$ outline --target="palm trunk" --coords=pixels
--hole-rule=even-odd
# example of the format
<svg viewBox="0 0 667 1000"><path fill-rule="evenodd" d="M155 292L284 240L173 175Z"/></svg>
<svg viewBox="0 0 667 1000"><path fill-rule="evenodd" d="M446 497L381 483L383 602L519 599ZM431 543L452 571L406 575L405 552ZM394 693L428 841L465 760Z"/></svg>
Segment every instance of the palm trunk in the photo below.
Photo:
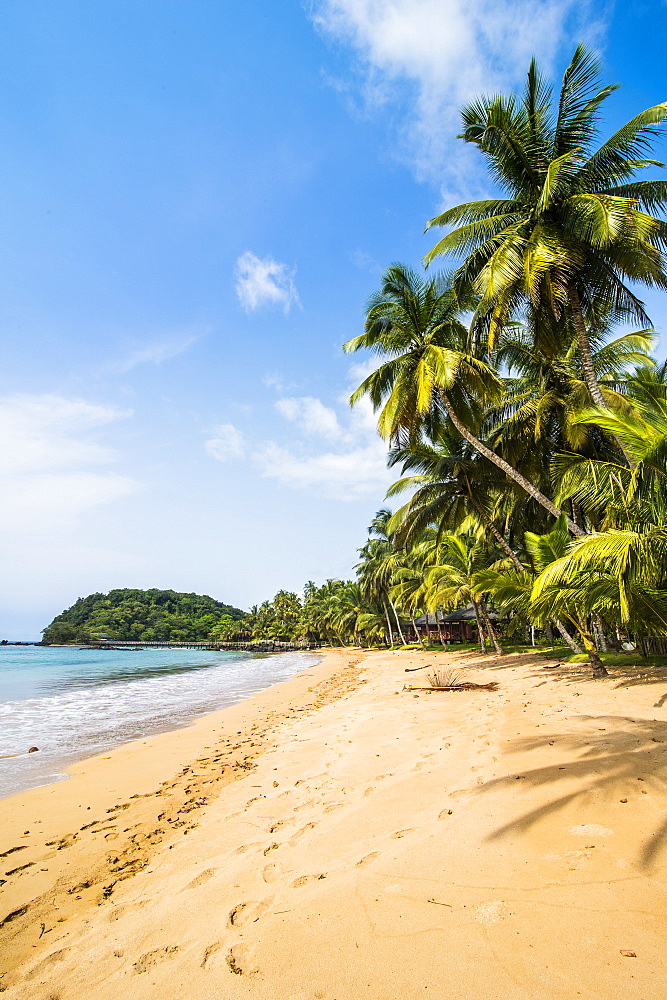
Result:
<svg viewBox="0 0 667 1000"><path fill-rule="evenodd" d="M579 295L575 287L571 284L568 289L568 295L574 327L576 332L585 380L594 404L601 409L609 410L601 391L594 366L593 357L587 332ZM617 444L621 450L630 469L635 468L635 463L626 450L623 444L619 439L615 438Z"/></svg>
<svg viewBox="0 0 667 1000"><path fill-rule="evenodd" d="M547 497L520 473L508 463L485 445L468 430L458 417L450 400L446 393L441 388L440 393L446 411L453 424L460 434L482 455L502 470L506 475L517 483L528 494L557 519L563 512ZM567 523L570 533L577 537L583 537L586 533L568 517Z"/></svg>
<svg viewBox="0 0 667 1000"><path fill-rule="evenodd" d="M414 615L411 615L411 622L418 642L424 647L424 643L419 634L414 617ZM427 623L427 632L428 630L428 621Z"/></svg>
<svg viewBox="0 0 667 1000"><path fill-rule="evenodd" d="M597 679L603 677L608 676L608 673L602 662L593 642L589 640L584 640L587 647L586 651L591 664L593 677Z"/></svg>
<svg viewBox="0 0 667 1000"><path fill-rule="evenodd" d="M478 502L474 498L470 493L469 498L471 504L478 513L483 521L497 540L499 544L511 559L516 569L521 572L524 568L511 548L508 542L492 520L486 513Z"/></svg>
<svg viewBox="0 0 667 1000"><path fill-rule="evenodd" d="M391 648L393 645L393 635L389 613L386 603L383 600L383 605L388 629L389 639L389 644Z"/></svg>
<svg viewBox="0 0 667 1000"><path fill-rule="evenodd" d="M558 619L554 619L554 624L565 641L570 647L575 654L580 654L584 652L581 648L570 635L565 628L562 622Z"/></svg>
<svg viewBox="0 0 667 1000"><path fill-rule="evenodd" d="M439 612L435 611L436 624L441 645L444 649L445 645L445 642L442 631L441 623L438 617L438 613Z"/></svg>
<svg viewBox="0 0 667 1000"><path fill-rule="evenodd" d="M592 668L592 676L596 679L609 675L601 660L596 648L592 633L589 631L572 616L571 620L581 635L582 640Z"/></svg>
<svg viewBox="0 0 667 1000"><path fill-rule="evenodd" d="M396 623L397 629L399 635L403 645L407 644L401 628L400 622L393 602L389 597L389 602L393 612Z"/></svg>
<svg viewBox="0 0 667 1000"><path fill-rule="evenodd" d="M601 652L607 652L608 648L603 624L599 614L593 617L592 627L596 648Z"/></svg>
<svg viewBox="0 0 667 1000"><path fill-rule="evenodd" d="M475 615L479 638L480 646L483 653L486 653L486 642L480 619L479 608L475 600L471 601Z"/></svg>
<svg viewBox="0 0 667 1000"><path fill-rule="evenodd" d="M479 605L481 613L484 619L487 630L498 656L505 655L503 649L498 640L494 627L488 614L484 600L480 600Z"/></svg>

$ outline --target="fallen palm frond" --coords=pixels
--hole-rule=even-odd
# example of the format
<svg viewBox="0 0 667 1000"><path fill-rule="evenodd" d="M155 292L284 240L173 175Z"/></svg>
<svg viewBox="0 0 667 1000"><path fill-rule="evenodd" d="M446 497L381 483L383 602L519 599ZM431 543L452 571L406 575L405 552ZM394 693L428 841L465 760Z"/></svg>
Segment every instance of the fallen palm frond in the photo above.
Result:
<svg viewBox="0 0 667 1000"><path fill-rule="evenodd" d="M498 687L498 683L494 681L484 684L478 684L468 681L460 681L461 673L452 670L442 671L434 670L428 677L429 685L404 685L403 691L437 691L457 691L480 690L495 691Z"/></svg>
<svg viewBox="0 0 667 1000"><path fill-rule="evenodd" d="M461 672L453 669L439 670L434 668L432 672L427 675L429 683L432 687L439 688L444 688L453 686L462 683L461 678Z"/></svg>

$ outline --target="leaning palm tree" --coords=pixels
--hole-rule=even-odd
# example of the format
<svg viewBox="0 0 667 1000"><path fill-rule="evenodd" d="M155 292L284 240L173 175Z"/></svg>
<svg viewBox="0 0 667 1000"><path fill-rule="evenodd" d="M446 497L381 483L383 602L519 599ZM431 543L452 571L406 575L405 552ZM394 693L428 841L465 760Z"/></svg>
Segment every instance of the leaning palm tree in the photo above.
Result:
<svg viewBox="0 0 667 1000"><path fill-rule="evenodd" d="M557 101L532 60L523 97L505 96L483 97L464 108L462 139L477 146L485 157L492 177L507 196L460 204L433 218L427 226L456 227L427 254L426 263L445 254L464 258L453 279L460 292L473 288L479 297L477 316L487 328L490 347L508 318L527 306L559 322L571 322L576 332L585 380L594 404L602 409L607 405L595 372L587 327L592 323L600 306L620 318L634 317L644 326L652 325L629 282L666 288L665 257L667 226L656 214L667 204L667 181L634 179L638 169L664 165L645 157L667 118L667 102L639 113L598 148L594 148L601 108L615 86L599 87L599 64L592 54L580 45L566 71Z"/></svg>
<svg viewBox="0 0 667 1000"><path fill-rule="evenodd" d="M343 344L344 351L353 352L365 348L385 357L384 362L364 380L351 396L352 406L367 395L375 409L380 411L378 427L381 436L395 442L415 444L426 422L437 423L437 409L441 406L458 432L477 452L496 466L555 517L562 513L549 498L515 468L488 447L466 426L479 410L481 400L499 395L502 384L492 369L469 350L469 333L462 321L463 311L470 301L461 299L442 275L428 280L403 265L395 264L385 272L380 291L370 299L364 333ZM583 535L583 530L570 520L567 524L574 535Z"/></svg>

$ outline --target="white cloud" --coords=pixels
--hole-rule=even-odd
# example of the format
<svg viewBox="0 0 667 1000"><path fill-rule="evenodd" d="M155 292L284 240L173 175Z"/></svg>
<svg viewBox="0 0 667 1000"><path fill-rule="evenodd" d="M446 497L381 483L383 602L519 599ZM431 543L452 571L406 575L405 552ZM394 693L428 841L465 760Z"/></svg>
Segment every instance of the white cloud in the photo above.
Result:
<svg viewBox="0 0 667 1000"><path fill-rule="evenodd" d="M241 305L246 312L252 312L263 306L280 306L287 315L293 305L299 305L299 298L293 279L293 274L286 265L268 257L261 259L251 252L246 250L236 261L236 292Z"/></svg>
<svg viewBox="0 0 667 1000"><path fill-rule="evenodd" d="M232 424L222 424L213 428L212 432L215 436L205 442L205 449L210 456L219 461L223 462L231 458L239 457L243 454L244 446L243 434Z"/></svg>
<svg viewBox="0 0 667 1000"><path fill-rule="evenodd" d="M421 178L443 181L443 170L447 170L446 186L464 189L469 185L467 152L460 142L453 161L453 138L459 130L458 111L461 105L480 93L512 88L522 83L532 54L537 55L544 70L549 72L564 46L571 47L583 36L590 37L600 30L598 24L584 24L591 11L589 0L314 0L312 17L319 30L334 39L351 45L359 58L360 84L366 104L382 104L404 96L397 86L408 84L410 112L405 139L405 154Z"/></svg>
<svg viewBox="0 0 667 1000"><path fill-rule="evenodd" d="M299 425L300 430L305 434L311 436L321 436L331 439L339 439L343 433L336 414L334 410L324 405L319 399L312 397L290 397L279 399L275 405L279 413L288 420Z"/></svg>
<svg viewBox="0 0 667 1000"><path fill-rule="evenodd" d="M13 533L20 527L36 534L56 524L72 520L89 508L113 501L137 490L140 485L127 476L108 471L90 471L89 466L107 465L116 460L115 451L90 437L98 429L130 415L131 411L52 395L15 395L0 399L0 452L2 456L0 502L0 523Z"/></svg>
<svg viewBox="0 0 667 1000"><path fill-rule="evenodd" d="M275 408L296 427L301 437L292 438L288 448L270 440L255 450L253 458L264 477L271 478L292 489L309 490L340 501L353 501L363 496L376 495L379 500L394 477L386 468L387 446L377 435L377 419L368 400L364 399L351 412L346 394L338 400L344 408L344 417L314 397L285 398L278 401ZM328 445L317 449L317 439Z"/></svg>
<svg viewBox="0 0 667 1000"><path fill-rule="evenodd" d="M378 440L370 444L341 452L325 452L320 454L299 456L291 450L269 441L256 455L263 477L276 479L284 485L297 489L311 489L337 500L352 501L364 496L376 494L379 498L390 481L386 466L386 446Z"/></svg>

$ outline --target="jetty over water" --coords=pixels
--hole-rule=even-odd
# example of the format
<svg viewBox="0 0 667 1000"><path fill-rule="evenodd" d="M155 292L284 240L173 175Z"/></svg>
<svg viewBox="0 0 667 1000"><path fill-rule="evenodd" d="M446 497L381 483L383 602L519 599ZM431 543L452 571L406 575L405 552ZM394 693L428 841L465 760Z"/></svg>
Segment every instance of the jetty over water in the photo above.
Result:
<svg viewBox="0 0 667 1000"><path fill-rule="evenodd" d="M101 640L87 644L84 648L105 649L120 649L133 650L175 648L190 649L198 649L216 651L240 651L263 652L304 651L316 648L318 644L305 642L297 643L266 640L251 642L212 642L209 640L157 641Z"/></svg>

